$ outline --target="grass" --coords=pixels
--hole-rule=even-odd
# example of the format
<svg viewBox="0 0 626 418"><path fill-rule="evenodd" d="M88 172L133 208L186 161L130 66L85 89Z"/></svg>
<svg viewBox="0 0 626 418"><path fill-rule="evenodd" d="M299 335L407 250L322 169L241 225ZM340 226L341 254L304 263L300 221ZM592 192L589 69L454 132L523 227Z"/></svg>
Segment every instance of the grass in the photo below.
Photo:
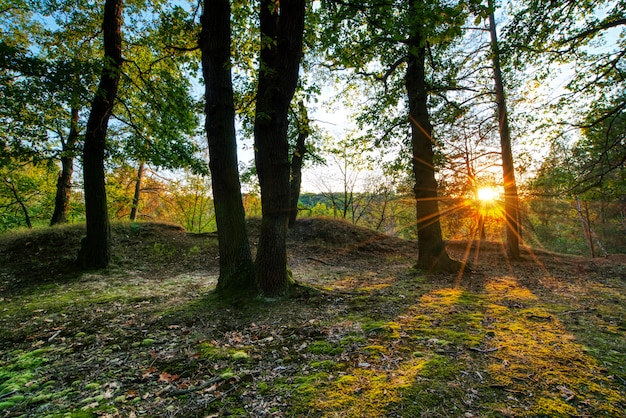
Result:
<svg viewBox="0 0 626 418"><path fill-rule="evenodd" d="M171 227L145 226L116 227L118 263L107 270L90 274L60 269L46 251L61 235L72 238L80 235L54 230L55 237L37 238L24 233L0 240L0 286L4 289L0 309L0 416L82 417L139 415L201 417L209 416L412 417L568 417L573 416L622 417L626 408L626 371L625 334L626 286L623 266L603 263L581 270L581 259L543 257L540 266L535 262L520 262L509 269L489 252L469 277L429 275L411 270L413 250L399 242L376 241L388 246L384 254L354 252L331 258L338 252L321 253L320 239L315 240L316 253L295 235L290 238L294 275L320 291L299 293L288 299L241 301L234 305L215 297L216 266L205 263L215 249L214 237L195 237ZM9 262L36 246L47 268L34 267L28 278L22 264ZM337 225L328 225L334 238L338 237ZM308 256L323 261L312 268ZM161 257L157 267L151 264L155 257Z"/></svg>

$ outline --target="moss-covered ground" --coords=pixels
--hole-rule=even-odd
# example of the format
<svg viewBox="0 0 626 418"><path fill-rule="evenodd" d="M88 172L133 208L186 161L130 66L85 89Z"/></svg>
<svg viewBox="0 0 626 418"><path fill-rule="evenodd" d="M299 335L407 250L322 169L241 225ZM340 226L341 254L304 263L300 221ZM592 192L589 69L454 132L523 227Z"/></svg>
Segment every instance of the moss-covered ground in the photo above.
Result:
<svg viewBox="0 0 626 418"><path fill-rule="evenodd" d="M213 235L192 236L172 226L152 224L125 224L114 226L114 264L106 271L87 273L76 271L70 263L82 232L78 226L0 236L0 417L222 417L626 417L626 267L620 258L591 260L524 249L522 261L508 262L499 243L484 243L478 256L466 243L449 243L448 251L458 259L470 253L473 266L458 275L433 275L413 269L415 245L328 220L303 220L289 233L290 265L298 282L318 290L299 289L289 298L224 302L212 293L217 278L216 239Z"/></svg>

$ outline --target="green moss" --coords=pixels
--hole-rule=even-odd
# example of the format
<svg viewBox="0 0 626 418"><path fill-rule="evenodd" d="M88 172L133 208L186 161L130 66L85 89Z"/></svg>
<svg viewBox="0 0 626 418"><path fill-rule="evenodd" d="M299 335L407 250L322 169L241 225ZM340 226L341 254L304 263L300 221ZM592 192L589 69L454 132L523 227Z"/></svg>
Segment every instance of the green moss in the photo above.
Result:
<svg viewBox="0 0 626 418"><path fill-rule="evenodd" d="M40 349L36 349L19 355L14 364L15 364L14 368L19 369L32 369L40 366L49 360L42 355L50 351L50 348L42 348Z"/></svg>
<svg viewBox="0 0 626 418"><path fill-rule="evenodd" d="M211 359L217 360L226 359L229 357L228 350L220 347L217 347L209 342L205 342L200 344L199 350L199 354L200 358Z"/></svg>
<svg viewBox="0 0 626 418"><path fill-rule="evenodd" d="M301 376L297 376L294 380L295 392L302 398L313 399L313 396L317 393L318 389L318 385L325 382L328 382L328 373L319 371L319 372L310 374L310 375Z"/></svg>
<svg viewBox="0 0 626 418"><path fill-rule="evenodd" d="M371 335L375 334L392 338L399 338L399 332L400 326L397 322L383 321L370 321L362 324L363 332L367 335Z"/></svg>
<svg viewBox="0 0 626 418"><path fill-rule="evenodd" d="M310 344L307 348L308 351L314 354L323 355L337 355L343 353L343 348L335 344L331 343L327 341L315 341L314 343Z"/></svg>
<svg viewBox="0 0 626 418"><path fill-rule="evenodd" d="M460 364L452 361L443 356L436 355L427 360L420 372L420 376L431 379L446 380L452 380L458 377L460 370Z"/></svg>
<svg viewBox="0 0 626 418"><path fill-rule="evenodd" d="M310 363L310 367L314 369L316 369L330 371L336 368L337 364L335 361L331 360L324 360L322 361L314 361Z"/></svg>
<svg viewBox="0 0 626 418"><path fill-rule="evenodd" d="M10 400L6 400L4 401L0 401L0 411L7 409L14 406L15 404L16 403Z"/></svg>
<svg viewBox="0 0 626 418"><path fill-rule="evenodd" d="M347 346L353 344L362 344L367 342L367 338L361 335L349 335L343 338L342 338L340 342L338 343L342 346Z"/></svg>
<svg viewBox="0 0 626 418"><path fill-rule="evenodd" d="M261 394L268 394L270 391L270 386L268 383L264 382L260 382L257 384L257 388Z"/></svg>
<svg viewBox="0 0 626 418"><path fill-rule="evenodd" d="M141 341L140 345L145 347L154 345L156 342L156 340L152 338L146 338Z"/></svg>
<svg viewBox="0 0 626 418"><path fill-rule="evenodd" d="M385 347L381 345L371 345L363 348L363 351L368 354L371 355L381 354L386 352L387 351Z"/></svg>
<svg viewBox="0 0 626 418"><path fill-rule="evenodd" d="M16 391L28 391L35 390L38 388L34 385L27 389L26 384L35 378L35 371L50 360L46 357L54 348L42 348L26 352L18 350L13 352L5 366L0 367L0 395Z"/></svg>
<svg viewBox="0 0 626 418"><path fill-rule="evenodd" d="M249 360L250 358L248 354L244 351L234 351L231 355L230 353L231 358L236 361L240 362L244 362Z"/></svg>
<svg viewBox="0 0 626 418"><path fill-rule="evenodd" d="M85 384L85 389L90 390L96 390L100 388L102 386L98 383L94 382L90 383L89 382L86 386Z"/></svg>
<svg viewBox="0 0 626 418"><path fill-rule="evenodd" d="M236 376L236 375L232 370L228 369L226 370L225 370L220 374L220 378L224 380L228 380Z"/></svg>

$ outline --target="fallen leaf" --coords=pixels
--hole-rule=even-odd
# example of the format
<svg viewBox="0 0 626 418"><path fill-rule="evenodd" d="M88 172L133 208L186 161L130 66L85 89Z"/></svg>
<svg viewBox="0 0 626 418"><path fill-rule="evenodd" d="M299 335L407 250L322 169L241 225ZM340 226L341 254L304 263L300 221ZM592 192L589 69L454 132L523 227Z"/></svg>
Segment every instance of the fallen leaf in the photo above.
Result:
<svg viewBox="0 0 626 418"><path fill-rule="evenodd" d="M142 373L142 378L144 378L144 379L152 377L152 374L158 370L154 367L151 367Z"/></svg>
<svg viewBox="0 0 626 418"><path fill-rule="evenodd" d="M169 382L177 380L179 377L179 375L178 374L172 375L166 372L162 372L159 376L158 382L162 382L169 383Z"/></svg>

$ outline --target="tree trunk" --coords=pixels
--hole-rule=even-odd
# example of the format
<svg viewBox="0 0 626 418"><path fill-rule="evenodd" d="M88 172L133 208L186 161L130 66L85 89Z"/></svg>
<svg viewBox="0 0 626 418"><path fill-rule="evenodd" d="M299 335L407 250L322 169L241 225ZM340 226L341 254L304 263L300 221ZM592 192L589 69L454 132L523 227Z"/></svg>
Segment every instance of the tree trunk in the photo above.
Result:
<svg viewBox="0 0 626 418"><path fill-rule="evenodd" d="M290 202L290 180L289 147L287 135L289 105L292 99L297 84L300 60L302 56L304 23L306 0L261 0L260 11L261 46L255 121L255 158L261 191L262 205L262 220L256 260L258 282L264 294L270 296L282 294L288 290L292 282L287 269L286 236Z"/></svg>
<svg viewBox="0 0 626 418"><path fill-rule="evenodd" d="M130 221L136 221L140 199L141 193L141 189L145 166L145 162L141 161L138 169L137 174L134 193L130 215Z"/></svg>
<svg viewBox="0 0 626 418"><path fill-rule="evenodd" d="M501 147L503 171L506 233L507 241L507 254L512 259L519 259L520 255L519 248L520 231L519 216L519 205L512 152L511 141L503 83L501 70L499 49L497 37L495 20L493 12L494 5L492 0L488 1L491 12L489 16L489 27L491 38L492 57L497 109Z"/></svg>
<svg viewBox="0 0 626 418"><path fill-rule="evenodd" d="M67 215L70 199L73 173L74 169L74 148L77 142L79 133L78 131L79 111L78 106L72 106L71 110L70 129L67 140L62 142L61 171L57 180L57 187L55 199L55 208L50 222L50 226L58 224L63 224L67 222Z"/></svg>
<svg viewBox="0 0 626 418"><path fill-rule="evenodd" d="M230 53L231 49L230 4L229 0L205 0L200 40L203 74L205 82L205 106L206 120L205 124L209 149L216 222L218 230L220 273L217 290L239 292L256 289L253 263L247 233L238 168L235 128L235 115L231 72Z"/></svg>
<svg viewBox="0 0 626 418"><path fill-rule="evenodd" d="M437 189L434 166L434 154L432 136L432 126L430 122L427 105L427 90L425 76L425 58L426 52L425 41L420 34L419 21L411 19L416 27L411 27L408 43L409 53L407 59L408 63L405 79L409 105L409 116L411 127L412 141L413 168L415 179L414 193L416 201L416 206L418 237L418 261L416 267L434 271L457 271L460 267L460 263L450 259L446 251L441 231ZM416 16L416 2L409 1L409 16Z"/></svg>
<svg viewBox="0 0 626 418"><path fill-rule="evenodd" d="M117 93L122 63L122 38L121 33L123 0L105 0L103 22L104 52L103 67L99 85L92 103L92 108L88 120L83 151L83 172L87 230L86 236L82 239L77 261L82 268L104 268L109 265L111 253L110 226L108 216L105 182L104 156L108 123Z"/></svg>
<svg viewBox="0 0 626 418"><path fill-rule="evenodd" d="M310 133L309 121L306 108L301 100L299 106L297 119L298 129L298 135L291 161L290 201L290 207L288 223L290 229L295 223L298 213L298 206L302 177L302 169L304 156L306 152L306 140Z"/></svg>
<svg viewBox="0 0 626 418"><path fill-rule="evenodd" d="M15 203L17 203L20 207L24 216L25 222L28 229L32 229L32 224L28 209L19 194L16 186L12 183L10 179L4 179L5 182L11 191L15 199Z"/></svg>

